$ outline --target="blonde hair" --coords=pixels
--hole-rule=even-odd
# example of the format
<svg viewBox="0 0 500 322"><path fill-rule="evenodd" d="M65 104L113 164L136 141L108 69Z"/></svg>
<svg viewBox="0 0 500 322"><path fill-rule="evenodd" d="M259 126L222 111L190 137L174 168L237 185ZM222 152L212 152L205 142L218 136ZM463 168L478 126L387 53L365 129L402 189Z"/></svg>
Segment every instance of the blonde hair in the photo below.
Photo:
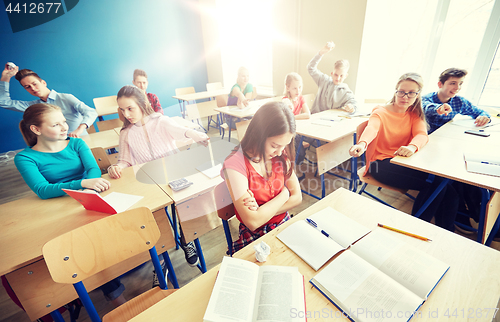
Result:
<svg viewBox="0 0 500 322"><path fill-rule="evenodd" d="M335 62L334 67L336 69L345 69L346 71L350 68L350 64L348 60L344 59L343 59Z"/></svg>
<svg viewBox="0 0 500 322"><path fill-rule="evenodd" d="M61 111L61 108L57 106L52 104L42 103L38 103L30 106L24 111L23 118L19 123L19 127L22 135L27 145L31 147L37 144L37 135L30 129L31 125L36 125L34 126L40 127L43 122L43 116L48 113L55 111Z"/></svg>
<svg viewBox="0 0 500 322"><path fill-rule="evenodd" d="M246 67L242 66L238 68L237 77L236 84L238 81L240 76L243 71L247 71L247 72L249 71Z"/></svg>
<svg viewBox="0 0 500 322"><path fill-rule="evenodd" d="M299 74L295 72L290 72L292 73L287 74L285 78L285 86L283 95L291 99L291 97L288 90L287 89L293 81L298 81L302 84L303 83L302 78Z"/></svg>
<svg viewBox="0 0 500 322"><path fill-rule="evenodd" d="M425 122L425 114L423 110L421 97L420 93L424 85L423 80L420 74L411 72L410 73L406 73L401 76L398 81L395 88L397 92L397 90L399 85L404 81L412 81L418 85L418 90L419 94L417 96L415 101L408 109L408 111L415 114L421 119ZM396 93L395 92L389 104L394 104L396 97Z"/></svg>

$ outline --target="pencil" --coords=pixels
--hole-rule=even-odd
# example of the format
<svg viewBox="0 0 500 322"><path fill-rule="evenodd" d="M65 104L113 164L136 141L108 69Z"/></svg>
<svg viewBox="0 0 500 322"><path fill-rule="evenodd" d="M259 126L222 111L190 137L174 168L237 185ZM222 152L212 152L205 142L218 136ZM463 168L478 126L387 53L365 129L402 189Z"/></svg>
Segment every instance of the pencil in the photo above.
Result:
<svg viewBox="0 0 500 322"><path fill-rule="evenodd" d="M389 230L393 231L409 236L422 240L427 241L432 241L432 240L425 237L421 236L411 233L404 231L391 227L378 223L378 226Z"/></svg>

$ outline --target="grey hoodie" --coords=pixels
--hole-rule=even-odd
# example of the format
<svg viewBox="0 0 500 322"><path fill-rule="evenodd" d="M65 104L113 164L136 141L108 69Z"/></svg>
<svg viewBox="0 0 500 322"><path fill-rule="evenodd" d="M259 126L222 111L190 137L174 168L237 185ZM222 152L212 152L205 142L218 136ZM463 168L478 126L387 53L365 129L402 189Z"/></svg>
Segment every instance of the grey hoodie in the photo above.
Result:
<svg viewBox="0 0 500 322"><path fill-rule="evenodd" d="M352 92L349 88L347 84L343 83L336 85L333 82L332 78L328 75L321 72L317 69L317 66L323 57L319 53L311 59L307 67L309 73L318 86L318 91L311 109L311 113L317 113L326 110L336 108L341 108L347 104L351 104L355 109L354 113L357 109L357 103Z"/></svg>

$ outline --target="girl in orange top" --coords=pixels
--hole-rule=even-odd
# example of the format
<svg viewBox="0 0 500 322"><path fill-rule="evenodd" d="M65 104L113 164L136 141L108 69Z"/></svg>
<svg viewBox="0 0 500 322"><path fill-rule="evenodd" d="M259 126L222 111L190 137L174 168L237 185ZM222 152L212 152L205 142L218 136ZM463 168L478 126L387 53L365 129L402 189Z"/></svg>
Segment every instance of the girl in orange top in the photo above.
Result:
<svg viewBox="0 0 500 322"><path fill-rule="evenodd" d="M237 218L240 222L239 239L233 243L233 250L237 251L289 219L288 210L300 204L302 200L302 196L298 180L293 168L293 139L295 135L295 120L290 108L281 102L271 102L262 106L253 117L240 144L224 162L222 175L226 182L234 204Z"/></svg>
<svg viewBox="0 0 500 322"><path fill-rule="evenodd" d="M376 180L388 185L403 189L408 189L420 191L413 205L412 214L415 214L443 180L439 177L435 177L432 183L427 182L428 174L423 172L390 163L391 158L396 155L408 157L414 154L428 142L427 127L421 101L420 92L423 86L421 75L414 73L408 73L401 76L396 86L396 92L387 106L379 106L374 109L368 123L357 144L350 148L350 155L358 157L366 151L367 169ZM454 222L458 207L458 196L455 190L448 184L421 215L421 219L429 221L434 217L437 225L450 231L454 231Z"/></svg>

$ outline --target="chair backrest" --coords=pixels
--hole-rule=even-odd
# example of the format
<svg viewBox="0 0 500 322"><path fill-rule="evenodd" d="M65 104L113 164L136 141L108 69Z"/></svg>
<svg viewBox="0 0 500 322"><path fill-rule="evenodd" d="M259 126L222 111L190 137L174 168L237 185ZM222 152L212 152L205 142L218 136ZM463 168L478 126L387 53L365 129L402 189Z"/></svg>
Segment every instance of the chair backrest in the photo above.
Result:
<svg viewBox="0 0 500 322"><path fill-rule="evenodd" d="M97 130L100 132L102 131L111 130L115 128L120 128L123 126L123 122L120 118L116 118L116 119L107 120L103 121L97 121L87 129L88 134L89 133L97 133L96 128L94 124L97 126ZM119 113L121 114L121 112L118 108Z"/></svg>
<svg viewBox="0 0 500 322"><path fill-rule="evenodd" d="M111 96L95 98L93 99L94 105L99 116L107 115L116 113L116 109L118 106L117 102L117 98L116 94Z"/></svg>
<svg viewBox="0 0 500 322"><path fill-rule="evenodd" d="M195 93L195 91L194 87L186 87L184 88L176 88L175 90L175 94L178 95L190 94Z"/></svg>
<svg viewBox="0 0 500 322"><path fill-rule="evenodd" d="M232 218L235 214L235 209L227 185L225 181L216 186L214 190L214 196L217 209L217 214L220 219L222 219L223 227L228 247L228 251L227 254L231 256L233 255L233 245L231 232L228 220Z"/></svg>
<svg viewBox="0 0 500 322"><path fill-rule="evenodd" d="M241 140L242 140L251 120L244 120L246 121L242 121L235 124L239 141L241 142Z"/></svg>
<svg viewBox="0 0 500 322"><path fill-rule="evenodd" d="M217 213L219 218L227 221L235 215L235 208L225 181L216 186L214 190L214 196L217 209Z"/></svg>
<svg viewBox="0 0 500 322"><path fill-rule="evenodd" d="M191 120L198 119L219 114L219 112L215 111L214 108L217 108L217 102L213 100L214 101L209 101L193 104L186 105L187 117L187 119Z"/></svg>
<svg viewBox="0 0 500 322"><path fill-rule="evenodd" d="M313 94L309 94L303 95L304 100L307 105L309 105L308 106L310 110L312 106L315 99L316 94L312 93Z"/></svg>
<svg viewBox="0 0 500 322"><path fill-rule="evenodd" d="M123 125L123 121L119 118L115 118L117 119L112 119L103 121L99 121L95 122L99 131L113 130L115 128L121 128Z"/></svg>
<svg viewBox="0 0 500 322"><path fill-rule="evenodd" d="M93 155L101 171L101 175L107 173L107 170L111 163L105 150L101 147L96 147L91 149Z"/></svg>
<svg viewBox="0 0 500 322"><path fill-rule="evenodd" d="M216 96L216 100L217 104L218 107L222 107L227 106L228 98L229 95L227 94L223 94L225 95L220 95Z"/></svg>
<svg viewBox="0 0 500 322"><path fill-rule="evenodd" d="M105 269L150 249L154 246L160 237L160 232L153 215L147 207L141 207L103 218L68 232L49 241L42 247L42 253L53 280L58 283L75 284Z"/></svg>
<svg viewBox="0 0 500 322"><path fill-rule="evenodd" d="M214 98L216 98L215 100L217 104L217 107L222 107L227 106L228 96L228 94L223 94L225 95L219 95ZM216 82L212 83L207 83L207 91L222 89L223 87L221 82Z"/></svg>
<svg viewBox="0 0 500 322"><path fill-rule="evenodd" d="M207 83L206 87L207 89L207 91L215 90L223 88L222 83L220 82L214 82L212 83Z"/></svg>

